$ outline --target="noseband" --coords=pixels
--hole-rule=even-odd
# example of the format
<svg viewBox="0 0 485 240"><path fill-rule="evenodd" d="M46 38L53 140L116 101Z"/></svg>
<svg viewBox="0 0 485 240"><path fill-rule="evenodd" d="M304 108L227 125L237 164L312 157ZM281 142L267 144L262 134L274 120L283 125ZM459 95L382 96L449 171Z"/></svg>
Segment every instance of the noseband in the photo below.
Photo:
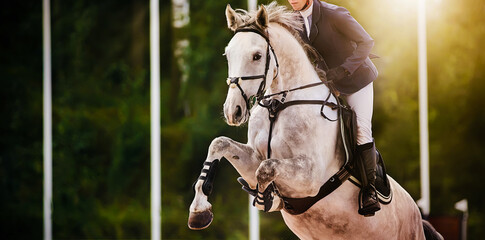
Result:
<svg viewBox="0 0 485 240"><path fill-rule="evenodd" d="M253 95L248 97L240 85L244 80L251 80L262 79L260 85L256 94L256 101L260 101L263 97L264 91L266 87L266 77L269 69L270 59L271 61L270 49L273 54L276 62L277 72L273 79L274 80L278 75L279 70L279 66L277 58L271 45L266 31L266 34L261 31L257 29L251 28L240 28L235 31L235 34L242 32L252 32L257 34L261 36L266 40L267 44L266 58L265 69L264 74L260 75L245 76L235 77L227 77L227 84L233 88L233 87L237 86L239 89L243 98L245 100L248 113L250 112L250 108L253 104L249 102L253 97Z"/></svg>

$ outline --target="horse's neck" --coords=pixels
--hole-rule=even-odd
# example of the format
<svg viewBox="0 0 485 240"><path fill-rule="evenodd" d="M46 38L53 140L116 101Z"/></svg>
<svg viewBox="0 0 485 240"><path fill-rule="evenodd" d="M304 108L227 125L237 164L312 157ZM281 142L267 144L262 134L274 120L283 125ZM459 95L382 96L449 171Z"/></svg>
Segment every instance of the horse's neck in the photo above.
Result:
<svg viewBox="0 0 485 240"><path fill-rule="evenodd" d="M321 81L313 66L309 60L303 48L290 32L280 26L272 26L270 33L270 39L278 59L279 65L278 76L273 82L270 87L270 92L274 93L303 86L309 84L316 83ZM329 90L326 86L322 85L321 86L312 88L305 89L304 92L296 92L292 95L301 95L303 94L308 97L312 96L321 98L321 96L328 94Z"/></svg>

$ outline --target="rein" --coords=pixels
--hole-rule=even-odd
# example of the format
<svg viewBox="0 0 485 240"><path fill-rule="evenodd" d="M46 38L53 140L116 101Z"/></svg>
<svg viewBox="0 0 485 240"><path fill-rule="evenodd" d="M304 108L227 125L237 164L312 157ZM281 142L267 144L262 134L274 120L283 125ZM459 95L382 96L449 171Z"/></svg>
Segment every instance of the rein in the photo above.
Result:
<svg viewBox="0 0 485 240"><path fill-rule="evenodd" d="M287 93L297 90L299 90L309 88L320 85L325 84L325 82L316 82L318 83L314 83L306 85L291 89L282 91L280 92L267 95L265 95L261 98L266 99L270 97Z"/></svg>

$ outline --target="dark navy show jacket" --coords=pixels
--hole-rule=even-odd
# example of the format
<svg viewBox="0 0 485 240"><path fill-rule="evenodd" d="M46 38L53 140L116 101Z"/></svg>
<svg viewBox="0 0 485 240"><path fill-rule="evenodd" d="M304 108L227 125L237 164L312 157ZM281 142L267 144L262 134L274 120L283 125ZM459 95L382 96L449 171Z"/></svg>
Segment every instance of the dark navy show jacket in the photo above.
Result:
<svg viewBox="0 0 485 240"><path fill-rule="evenodd" d="M312 23L309 38L304 27L300 33L301 37L316 49L324 59L325 63L320 63L319 66L323 66L327 65L329 69L340 66L346 69L350 74L350 76L335 83L335 87L342 93L347 94L351 94L356 92L370 83L375 80L378 74L376 67L369 58L370 52L374 44L374 40L370 36L363 28L350 14L348 10L342 7L317 0L313 0Z"/></svg>

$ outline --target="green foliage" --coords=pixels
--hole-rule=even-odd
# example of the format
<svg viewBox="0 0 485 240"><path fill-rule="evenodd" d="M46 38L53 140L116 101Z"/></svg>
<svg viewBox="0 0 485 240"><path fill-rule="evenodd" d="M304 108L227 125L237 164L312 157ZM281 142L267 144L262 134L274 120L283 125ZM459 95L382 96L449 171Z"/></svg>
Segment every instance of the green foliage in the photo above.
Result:
<svg viewBox="0 0 485 240"><path fill-rule="evenodd" d="M0 142L0 228L3 238L14 239L32 239L32 236L42 236L43 193L42 188L43 167L42 156L42 61L41 2L9 2L0 8L0 18L2 22L0 29L2 36L0 40L1 47L0 62L0 100L0 131L1 135Z"/></svg>
<svg viewBox="0 0 485 240"><path fill-rule="evenodd" d="M53 238L150 238L150 153L149 10L148 1L104 1L80 0L74 2L52 1L53 121L53 190ZM233 34L226 27L224 9L229 2L233 8L248 8L244 0L220 1L190 1L190 25L181 29L172 28L171 1L161 1L161 64L162 214L162 239L248 239L248 197L236 181L238 174L228 162L222 162L218 171L211 201L215 217L211 227L202 231L192 231L187 228L188 209L193 197L191 185L200 172L210 142L217 136L227 136L241 142L247 141L246 127L233 128L225 125L221 112L226 93L227 62L221 53ZM481 51L485 36L485 29L478 24L485 21L483 0L467 0L461 2L445 0L428 2L428 65L431 190L431 211L433 215L458 215L452 204L464 198L468 198L470 208L469 235L472 240L484 234L485 214L485 196L479 184L485 180L480 171L485 168L484 156L485 114L483 108L485 85L485 58ZM42 119L42 2L10 2L0 10L4 24L0 25L2 48L0 63L1 132L0 153L0 232L9 239L34 239L42 237L42 180L43 176ZM416 199L420 198L416 11L414 5L401 1L370 0L365 3L354 1L329 1L347 7L375 40L373 52L381 57L375 61L380 75L375 83L374 136L391 175ZM279 213L261 213L261 237L265 239L296 239L283 222ZM177 41L187 39L190 45L175 57ZM181 68L179 55L185 63Z"/></svg>

